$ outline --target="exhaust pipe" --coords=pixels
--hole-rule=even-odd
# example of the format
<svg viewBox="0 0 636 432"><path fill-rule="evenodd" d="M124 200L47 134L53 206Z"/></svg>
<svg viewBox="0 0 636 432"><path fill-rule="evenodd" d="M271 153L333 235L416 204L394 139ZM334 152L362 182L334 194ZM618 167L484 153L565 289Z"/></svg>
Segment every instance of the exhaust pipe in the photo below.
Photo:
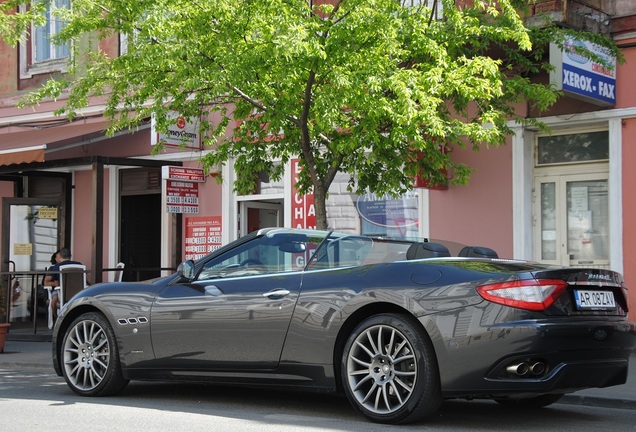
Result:
<svg viewBox="0 0 636 432"><path fill-rule="evenodd" d="M530 365L530 371L534 376L538 376L543 374L545 372L546 368L545 364L542 362L535 362L534 364Z"/></svg>
<svg viewBox="0 0 636 432"><path fill-rule="evenodd" d="M516 364L512 364L506 367L506 371L509 373L514 374L519 376L523 376L527 374L530 370L530 366L526 363L525 362L521 362Z"/></svg>

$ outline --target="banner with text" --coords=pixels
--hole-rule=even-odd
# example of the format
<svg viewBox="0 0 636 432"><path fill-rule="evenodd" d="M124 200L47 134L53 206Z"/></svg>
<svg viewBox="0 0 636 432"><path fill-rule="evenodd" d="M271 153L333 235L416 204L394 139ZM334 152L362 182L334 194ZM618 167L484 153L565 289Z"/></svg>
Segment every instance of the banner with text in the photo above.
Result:
<svg viewBox="0 0 636 432"><path fill-rule="evenodd" d="M305 195L300 194L296 185L298 181L298 176L302 168L299 162L299 159L291 159L292 173L292 201L291 205L292 215L292 228L299 228L316 229L316 217L313 192Z"/></svg>

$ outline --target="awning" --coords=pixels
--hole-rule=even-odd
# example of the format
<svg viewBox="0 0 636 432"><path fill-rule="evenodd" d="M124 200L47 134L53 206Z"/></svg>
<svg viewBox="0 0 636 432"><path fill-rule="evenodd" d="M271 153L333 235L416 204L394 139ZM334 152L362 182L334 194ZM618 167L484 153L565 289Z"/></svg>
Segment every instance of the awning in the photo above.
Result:
<svg viewBox="0 0 636 432"><path fill-rule="evenodd" d="M50 127L26 131L19 131L15 132L7 130L0 131L0 166L23 163L40 162L45 161L45 153L54 152L58 147L62 147L76 141L81 141L96 134L101 133L108 127L108 122L102 121L67 123L61 126Z"/></svg>
<svg viewBox="0 0 636 432"><path fill-rule="evenodd" d="M44 162L45 158L44 159L46 145L41 145L37 146L25 147L4 150L0 150L0 166L36 162Z"/></svg>

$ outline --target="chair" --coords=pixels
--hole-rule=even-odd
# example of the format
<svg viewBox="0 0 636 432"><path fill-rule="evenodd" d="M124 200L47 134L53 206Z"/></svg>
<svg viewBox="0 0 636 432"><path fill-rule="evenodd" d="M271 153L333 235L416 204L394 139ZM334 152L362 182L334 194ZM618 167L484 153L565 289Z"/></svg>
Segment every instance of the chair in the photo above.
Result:
<svg viewBox="0 0 636 432"><path fill-rule="evenodd" d="M44 287L48 292L49 305L51 304L52 298L55 290L58 290L58 314L61 309L67 300L71 298L87 286L86 275L86 266L81 264L68 264L59 266L60 274L60 283L59 287L54 287L48 286ZM54 322L53 312L49 306L48 309L48 325L49 329L52 329Z"/></svg>
<svg viewBox="0 0 636 432"><path fill-rule="evenodd" d="M124 262L119 262L115 267L114 278L114 282L121 282L123 278L123 270L125 266Z"/></svg>

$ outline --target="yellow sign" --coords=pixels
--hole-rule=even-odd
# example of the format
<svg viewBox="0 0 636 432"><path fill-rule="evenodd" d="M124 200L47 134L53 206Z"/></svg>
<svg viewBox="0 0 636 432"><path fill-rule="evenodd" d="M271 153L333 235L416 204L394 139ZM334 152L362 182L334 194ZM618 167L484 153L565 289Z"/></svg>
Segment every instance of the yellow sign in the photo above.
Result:
<svg viewBox="0 0 636 432"><path fill-rule="evenodd" d="M13 254L16 255L26 255L30 256L33 252L33 248L32 243L14 243L13 248Z"/></svg>
<svg viewBox="0 0 636 432"><path fill-rule="evenodd" d="M57 219L58 217L58 211L57 207L43 207L38 209L38 218L41 219Z"/></svg>

